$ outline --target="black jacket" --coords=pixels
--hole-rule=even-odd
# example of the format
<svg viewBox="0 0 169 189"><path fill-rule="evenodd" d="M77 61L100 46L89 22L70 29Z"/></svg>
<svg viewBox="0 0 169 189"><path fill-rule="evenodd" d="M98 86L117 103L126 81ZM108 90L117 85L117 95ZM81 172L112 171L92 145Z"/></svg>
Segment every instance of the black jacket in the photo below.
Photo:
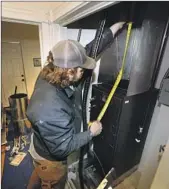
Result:
<svg viewBox="0 0 169 189"><path fill-rule="evenodd" d="M39 77L38 78L35 85L34 91L30 100L27 110L27 116L32 124L34 135L33 141L36 152L41 156L49 160L65 160L70 153L78 149L82 146L88 143L91 139L90 133L89 131L77 133L75 127L75 110L74 93L69 87L64 89L55 85L50 84L45 80L44 80ZM103 37L98 50L98 55L113 41L113 37L112 33L110 29L106 29L103 34ZM90 54L93 42L93 41L86 46L86 50L87 54ZM78 127L80 128L80 124Z"/></svg>

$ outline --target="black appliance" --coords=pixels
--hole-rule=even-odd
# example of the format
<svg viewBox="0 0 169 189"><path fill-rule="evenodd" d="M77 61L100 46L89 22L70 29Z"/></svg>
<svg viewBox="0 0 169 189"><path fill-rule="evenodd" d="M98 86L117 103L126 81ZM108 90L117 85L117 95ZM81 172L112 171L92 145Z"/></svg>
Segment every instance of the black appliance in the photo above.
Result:
<svg viewBox="0 0 169 189"><path fill-rule="evenodd" d="M149 125L150 119L152 115L154 106L156 101L157 94L157 90L149 91L145 92L141 94L130 96L126 96L127 92L125 89L118 88L102 120L103 128L103 132L98 136L93 139L94 151L97 156L95 163L96 168L100 174L100 175L104 176L103 173L107 174L110 169L114 167L116 171L117 177L121 175L139 163L144 145ZM91 110L91 120L96 120L104 104L111 89L112 85L106 85L103 84L99 85L93 85L92 91Z"/></svg>

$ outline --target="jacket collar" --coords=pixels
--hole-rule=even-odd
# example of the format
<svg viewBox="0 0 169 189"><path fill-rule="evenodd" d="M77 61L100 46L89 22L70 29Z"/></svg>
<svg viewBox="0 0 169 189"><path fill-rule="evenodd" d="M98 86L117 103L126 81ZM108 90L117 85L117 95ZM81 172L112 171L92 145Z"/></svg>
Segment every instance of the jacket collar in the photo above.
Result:
<svg viewBox="0 0 169 189"><path fill-rule="evenodd" d="M66 93L69 99L70 98L73 96L74 92L74 88L72 87L65 87L64 90Z"/></svg>
<svg viewBox="0 0 169 189"><path fill-rule="evenodd" d="M64 94L65 92L69 99L70 98L73 96L75 90L73 86L71 86L63 88L57 85L53 84L49 83L54 86L59 90L64 92ZM42 80L39 75L37 81L41 80L39 81L43 81L48 82L46 80Z"/></svg>
<svg viewBox="0 0 169 189"><path fill-rule="evenodd" d="M73 96L74 92L75 91L73 86L71 86L63 88L57 85L56 84L56 88L66 94L68 98L71 98Z"/></svg>

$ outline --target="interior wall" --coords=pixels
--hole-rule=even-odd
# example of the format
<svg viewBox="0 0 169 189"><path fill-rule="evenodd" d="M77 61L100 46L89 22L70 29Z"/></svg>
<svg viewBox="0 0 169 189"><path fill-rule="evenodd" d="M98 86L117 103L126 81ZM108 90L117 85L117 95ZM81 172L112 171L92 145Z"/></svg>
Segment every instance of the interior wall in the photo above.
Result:
<svg viewBox="0 0 169 189"><path fill-rule="evenodd" d="M2 22L2 41L17 41L21 43L22 52L23 56L23 62L25 70L26 85L28 94L28 98L30 98L33 91L34 85L37 77L41 69L41 67L34 67L33 62L33 58L40 58L40 53L39 34L39 30L37 25L22 24L18 23Z"/></svg>
<svg viewBox="0 0 169 189"><path fill-rule="evenodd" d="M159 106L158 101L157 102L154 111L149 130L144 148L142 156L139 167L139 171L141 172L141 176L139 184L138 189L149 189L150 187L155 174L159 163L158 158L160 145L165 145L169 136L169 126L168 128L169 119L168 114L169 116L169 107L165 106L166 105ZM169 66L169 54L168 56L169 48L169 37L168 39L162 61L161 67L157 78L155 88L159 88L162 79Z"/></svg>
<svg viewBox="0 0 169 189"><path fill-rule="evenodd" d="M152 119L147 139L141 161L139 166L139 170L141 173L141 177L139 183L138 189L149 189L150 187L155 174L158 166L159 164L159 150L161 145L166 145L167 141L169 137L169 126L168 128L169 119L168 114L169 116L169 109L168 107L163 105L160 107L158 106L158 102L157 102Z"/></svg>
<svg viewBox="0 0 169 189"><path fill-rule="evenodd" d="M169 182L168 178L169 172L169 138L166 146L165 151L163 155L158 168L154 179L152 184L151 189L168 189L169 187Z"/></svg>

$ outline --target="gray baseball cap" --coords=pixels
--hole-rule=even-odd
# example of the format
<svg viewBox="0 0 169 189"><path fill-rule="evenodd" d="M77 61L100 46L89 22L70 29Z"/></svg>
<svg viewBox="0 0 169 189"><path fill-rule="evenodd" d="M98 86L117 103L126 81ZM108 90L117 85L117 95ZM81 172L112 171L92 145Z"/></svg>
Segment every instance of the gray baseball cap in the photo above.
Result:
<svg viewBox="0 0 169 189"><path fill-rule="evenodd" d="M52 51L54 62L52 63L56 66L63 68L72 68L79 67L87 69L94 69L96 65L96 64L95 60L87 56L84 47L78 42L74 40L64 40L59 42L52 48L51 52Z"/></svg>

